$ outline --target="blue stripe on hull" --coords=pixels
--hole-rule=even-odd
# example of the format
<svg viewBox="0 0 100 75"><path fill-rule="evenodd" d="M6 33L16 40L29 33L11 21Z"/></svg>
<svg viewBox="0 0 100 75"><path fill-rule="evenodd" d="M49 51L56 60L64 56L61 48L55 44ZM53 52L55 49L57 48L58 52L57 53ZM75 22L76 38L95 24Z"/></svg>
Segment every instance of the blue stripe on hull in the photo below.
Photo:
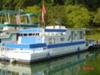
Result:
<svg viewBox="0 0 100 75"><path fill-rule="evenodd" d="M71 46L76 45L85 44L87 42L83 41L79 41L81 42L77 42L65 43L58 44L48 45L47 48L54 48L67 46Z"/></svg>
<svg viewBox="0 0 100 75"><path fill-rule="evenodd" d="M39 48L43 47L41 48L46 47L46 44L45 43L41 43L39 44L27 44L29 45L25 44L6 44L4 45L8 48L14 48L27 49L27 48L30 49L35 48Z"/></svg>
<svg viewBox="0 0 100 75"><path fill-rule="evenodd" d="M65 32L67 30L65 29L45 29L45 32Z"/></svg>
<svg viewBox="0 0 100 75"><path fill-rule="evenodd" d="M24 49L29 48L27 49L38 48L44 48L45 47L50 48L54 48L68 46L72 46L76 45L85 44L87 42L83 41L78 41L80 42L76 42L64 43L55 44L47 45L45 43L35 44L27 44L29 45L25 44L6 44L4 45L8 48L19 48Z"/></svg>

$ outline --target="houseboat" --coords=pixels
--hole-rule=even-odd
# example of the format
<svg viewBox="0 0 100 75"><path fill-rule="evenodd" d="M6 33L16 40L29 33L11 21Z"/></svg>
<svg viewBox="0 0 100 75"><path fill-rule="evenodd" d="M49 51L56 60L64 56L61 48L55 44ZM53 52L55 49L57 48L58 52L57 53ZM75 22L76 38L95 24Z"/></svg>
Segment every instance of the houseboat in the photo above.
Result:
<svg viewBox="0 0 100 75"><path fill-rule="evenodd" d="M20 30L16 32L16 42L10 43L2 43L2 45L0 49L0 58L2 59L6 59L12 61L26 62L28 63L36 61L42 59L46 59L62 55L71 53L76 52L78 52L88 49L88 47L86 43L85 34L85 30L83 29L73 29L67 28L63 26L48 26L44 28L40 27L25 29Z"/></svg>

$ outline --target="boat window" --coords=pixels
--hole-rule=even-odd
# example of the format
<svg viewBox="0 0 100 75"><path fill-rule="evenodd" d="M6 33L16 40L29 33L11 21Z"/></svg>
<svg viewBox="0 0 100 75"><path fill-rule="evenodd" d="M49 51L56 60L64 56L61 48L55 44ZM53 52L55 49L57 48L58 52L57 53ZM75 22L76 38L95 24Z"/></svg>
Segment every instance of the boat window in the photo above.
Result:
<svg viewBox="0 0 100 75"><path fill-rule="evenodd" d="M62 36L65 34L61 33L61 37Z"/></svg>
<svg viewBox="0 0 100 75"><path fill-rule="evenodd" d="M52 44L52 38L49 38L49 39L48 43L51 44Z"/></svg>
<svg viewBox="0 0 100 75"><path fill-rule="evenodd" d="M36 33L37 36L39 36L39 33Z"/></svg>
<svg viewBox="0 0 100 75"><path fill-rule="evenodd" d="M29 36L32 36L32 33L29 33Z"/></svg>
<svg viewBox="0 0 100 75"><path fill-rule="evenodd" d="M39 36L39 33L29 33L27 34L16 34L19 36Z"/></svg>
<svg viewBox="0 0 100 75"><path fill-rule="evenodd" d="M27 34L16 34L19 36L27 36Z"/></svg>
<svg viewBox="0 0 100 75"><path fill-rule="evenodd" d="M28 73L24 73L21 75L30 75Z"/></svg>
<svg viewBox="0 0 100 75"><path fill-rule="evenodd" d="M20 34L17 34L17 36L20 36Z"/></svg>
<svg viewBox="0 0 100 75"><path fill-rule="evenodd" d="M19 72L16 72L5 70L0 69L0 75L19 75Z"/></svg>
<svg viewBox="0 0 100 75"><path fill-rule="evenodd" d="M0 38L0 42L1 44L1 40Z"/></svg>
<svg viewBox="0 0 100 75"><path fill-rule="evenodd" d="M66 40L64 38L60 38L61 42L62 41Z"/></svg>
<svg viewBox="0 0 100 75"><path fill-rule="evenodd" d="M33 32L32 36L36 35L34 34Z"/></svg>
<svg viewBox="0 0 100 75"><path fill-rule="evenodd" d="M23 36L27 36L27 34L23 34Z"/></svg>
<svg viewBox="0 0 100 75"><path fill-rule="evenodd" d="M23 36L23 34L18 34L21 36Z"/></svg>
<svg viewBox="0 0 100 75"><path fill-rule="evenodd" d="M80 31L80 39L83 39L84 36L83 31Z"/></svg>
<svg viewBox="0 0 100 75"><path fill-rule="evenodd" d="M71 38L70 36L71 40L74 40L74 36L72 35L74 35L74 31L71 31Z"/></svg>

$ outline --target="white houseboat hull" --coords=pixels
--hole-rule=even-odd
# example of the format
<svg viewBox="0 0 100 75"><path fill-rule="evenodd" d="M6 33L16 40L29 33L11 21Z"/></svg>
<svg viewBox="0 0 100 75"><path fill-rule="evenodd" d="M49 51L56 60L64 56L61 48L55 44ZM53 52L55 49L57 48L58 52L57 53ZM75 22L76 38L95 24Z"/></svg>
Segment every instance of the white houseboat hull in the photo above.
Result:
<svg viewBox="0 0 100 75"><path fill-rule="evenodd" d="M36 28L20 30L16 33L16 43L4 43L3 46L5 48L0 48L0 58L10 59L8 60L13 61L29 62L38 60L47 58L51 58L53 57L62 55L76 52L79 52L87 49L90 46L87 46L85 36L85 30L83 29L68 29L62 26L54 26L56 27L51 26L53 27L43 28Z"/></svg>
<svg viewBox="0 0 100 75"><path fill-rule="evenodd" d="M24 62L28 63L36 61L43 59L46 59L51 58L57 56L63 55L71 53L78 52L88 49L88 47L86 47L85 43L84 45L80 45L70 46L60 47L56 48L44 49L39 50L41 49L33 50L7 50L9 51L0 50L0 58L2 59L6 59L11 61L12 62L13 61Z"/></svg>

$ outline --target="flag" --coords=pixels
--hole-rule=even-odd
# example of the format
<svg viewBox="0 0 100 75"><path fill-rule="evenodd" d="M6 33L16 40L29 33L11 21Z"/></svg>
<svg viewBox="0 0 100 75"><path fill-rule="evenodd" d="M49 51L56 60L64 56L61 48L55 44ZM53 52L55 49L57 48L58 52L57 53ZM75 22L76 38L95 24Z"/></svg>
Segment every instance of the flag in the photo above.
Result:
<svg viewBox="0 0 100 75"><path fill-rule="evenodd" d="M16 23L19 24L21 23L20 14L17 14L16 17Z"/></svg>
<svg viewBox="0 0 100 75"><path fill-rule="evenodd" d="M42 13L41 17L42 19L42 23L45 23L45 20L46 8L44 4L44 0L43 0L42 5Z"/></svg>

